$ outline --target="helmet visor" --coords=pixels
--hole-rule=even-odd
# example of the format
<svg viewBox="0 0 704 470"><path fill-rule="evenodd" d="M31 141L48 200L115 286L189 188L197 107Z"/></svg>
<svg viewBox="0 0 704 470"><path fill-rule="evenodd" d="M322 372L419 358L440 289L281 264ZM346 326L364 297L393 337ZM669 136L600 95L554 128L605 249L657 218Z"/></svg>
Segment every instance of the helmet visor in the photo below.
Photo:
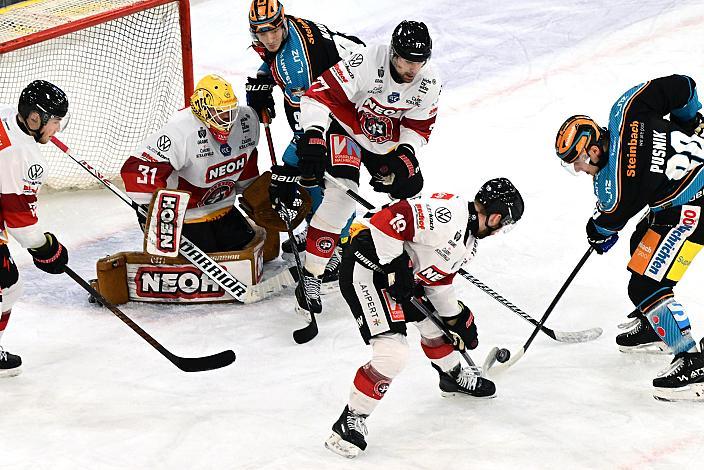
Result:
<svg viewBox="0 0 704 470"><path fill-rule="evenodd" d="M576 167L583 164L592 164L589 156L583 149L578 155L572 162L568 163L561 159L561 164L564 169L573 176L577 176L580 172Z"/></svg>

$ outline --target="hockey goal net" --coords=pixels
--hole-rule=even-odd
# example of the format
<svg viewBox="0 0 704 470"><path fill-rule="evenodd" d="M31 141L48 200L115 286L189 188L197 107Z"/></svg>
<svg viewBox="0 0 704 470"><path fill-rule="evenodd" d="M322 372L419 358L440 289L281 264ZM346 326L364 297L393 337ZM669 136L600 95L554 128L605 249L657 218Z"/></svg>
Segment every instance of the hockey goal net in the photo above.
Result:
<svg viewBox="0 0 704 470"><path fill-rule="evenodd" d="M38 79L48 80L64 90L69 98L70 123L59 137L79 155L109 178L118 177L120 166L143 139L164 124L175 110L183 107L193 87L189 8L188 0L33 0L0 9L0 103L15 105L23 88L32 81ZM49 168L46 183L54 188L61 189L91 187L95 182L91 176L51 145L41 146L47 158Z"/></svg>

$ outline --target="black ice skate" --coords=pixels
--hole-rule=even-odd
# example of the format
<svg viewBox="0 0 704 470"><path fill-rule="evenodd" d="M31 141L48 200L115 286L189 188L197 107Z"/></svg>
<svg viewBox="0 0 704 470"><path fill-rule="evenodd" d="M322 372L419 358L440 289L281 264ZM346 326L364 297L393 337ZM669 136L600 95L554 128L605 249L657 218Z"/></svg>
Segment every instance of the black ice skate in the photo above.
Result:
<svg viewBox="0 0 704 470"><path fill-rule="evenodd" d="M444 373L437 365L431 364L439 372L441 394L443 397L454 396L458 394L463 394L478 398L492 398L496 396L496 389L495 385L491 380L481 377L478 369L466 368L462 368L459 364L449 371Z"/></svg>
<svg viewBox="0 0 704 470"><path fill-rule="evenodd" d="M630 322L619 325L619 328L629 330L616 336L616 342L621 352L628 353L670 354L670 350L666 343L657 335L649 321L640 311L636 310L627 316L635 319Z"/></svg>
<svg viewBox="0 0 704 470"><path fill-rule="evenodd" d="M300 315L305 316L310 323L311 320L309 311L317 315L322 312L322 306L320 297L321 279L313 275L304 268L303 271L304 278L303 280L304 292L301 288L300 284L297 285L295 292L296 300L296 312Z"/></svg>
<svg viewBox="0 0 704 470"><path fill-rule="evenodd" d="M339 281L339 271L341 263L342 251L341 247L337 246L326 267L322 276L322 287L321 292L323 295L330 292L338 290L339 286L338 279Z"/></svg>
<svg viewBox="0 0 704 470"><path fill-rule="evenodd" d="M664 401L704 401L704 352L687 352L676 355L669 368L659 374L653 381L653 386L655 387L654 396L656 399ZM704 337L700 342L699 346L701 351L704 346Z"/></svg>
<svg viewBox="0 0 704 470"><path fill-rule="evenodd" d="M296 248L299 253L304 253L306 250L306 245L307 227L302 231L294 235L295 244ZM288 239L281 243L281 248L283 253L282 257L285 259L293 259L293 247L294 245L291 239Z"/></svg>
<svg viewBox="0 0 704 470"><path fill-rule="evenodd" d="M325 443L325 447L338 454L348 458L353 458L366 449L367 444L364 437L367 433L365 421L368 415L361 415L350 411L347 405L338 420L334 423L332 428L333 432L328 438Z"/></svg>
<svg viewBox="0 0 704 470"><path fill-rule="evenodd" d="M21 366L22 362L20 356L12 354L7 352L0 346L0 377L10 377L15 376L21 373Z"/></svg>

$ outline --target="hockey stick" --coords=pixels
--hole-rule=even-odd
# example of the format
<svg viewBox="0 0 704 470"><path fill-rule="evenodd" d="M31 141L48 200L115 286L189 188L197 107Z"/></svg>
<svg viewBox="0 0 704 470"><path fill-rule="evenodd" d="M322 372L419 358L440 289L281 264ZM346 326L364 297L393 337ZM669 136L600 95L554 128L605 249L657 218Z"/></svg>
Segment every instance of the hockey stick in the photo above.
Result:
<svg viewBox="0 0 704 470"><path fill-rule="evenodd" d="M602 328L595 327L586 330L566 332L553 330L545 326L541 326L540 330L555 341L567 343L579 343L592 341L600 337L603 332ZM473 284L510 310L531 324L537 326L539 322L515 305L463 269L459 269L458 273Z"/></svg>
<svg viewBox="0 0 704 470"><path fill-rule="evenodd" d="M295 238L291 226L291 222L292 218L285 207L279 213L286 226L288 235L292 243L293 251L298 278L297 283L302 293L306 303L311 320L308 325L293 332L293 339L298 344L307 343L318 335L318 328L316 318L310 307L310 302L306 294L304 282L303 268L299 253L295 242ZM262 114L263 122L271 160L273 165L277 164L270 127L269 125L271 120L268 111L264 110Z"/></svg>
<svg viewBox="0 0 704 470"><path fill-rule="evenodd" d="M436 312L431 311L414 296L412 296L410 300L411 304L428 318L443 334L451 343L454 343L454 339L452 335L440 318L438 318ZM465 360L470 367L480 372L481 377L484 373L475 364L465 349L461 350L455 348Z"/></svg>
<svg viewBox="0 0 704 470"><path fill-rule="evenodd" d="M595 249L590 246L570 274L551 303L526 342L520 350L516 353L507 358L502 356L502 350L497 347L492 348L487 357L484 364L485 371L491 370L497 372L503 372L517 362L524 354L537 335L541 328L572 281ZM497 360L502 363L493 367Z"/></svg>
<svg viewBox="0 0 704 470"><path fill-rule="evenodd" d="M224 351L217 354L203 357L191 358L179 357L170 352L126 315L115 306L106 300L101 294L70 268L66 265L65 270L66 274L93 296L99 303L107 308L161 354L180 369L185 372L195 372L211 370L222 368L231 364L235 361L236 357L235 353L231 350Z"/></svg>
<svg viewBox="0 0 704 470"><path fill-rule="evenodd" d="M237 300L244 303L248 301L247 296L247 286L236 278L195 245L182 235L179 253L186 259L209 277L229 294ZM146 217L146 210L113 184L97 170L84 160L79 160L73 156L68 147L55 136L50 139L59 149L82 167L127 204L133 208L139 215Z"/></svg>

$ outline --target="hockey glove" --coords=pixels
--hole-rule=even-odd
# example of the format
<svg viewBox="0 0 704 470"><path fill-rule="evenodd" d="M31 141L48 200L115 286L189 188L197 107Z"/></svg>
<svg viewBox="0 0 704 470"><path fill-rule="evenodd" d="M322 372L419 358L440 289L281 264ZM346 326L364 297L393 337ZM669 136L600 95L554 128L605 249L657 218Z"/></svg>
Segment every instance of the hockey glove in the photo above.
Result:
<svg viewBox="0 0 704 470"><path fill-rule="evenodd" d="M464 351L466 347L471 350L475 349L478 345L478 334L476 324L474 321L474 316L470 309L458 300L458 304L461 309L460 313L456 316L442 319L445 324L450 331L453 341L453 345L460 351Z"/></svg>
<svg viewBox="0 0 704 470"><path fill-rule="evenodd" d="M273 208L277 211L283 207L292 209L297 192L297 184L300 179L300 172L298 168L287 165L274 165L271 169L272 174L269 189L269 197Z"/></svg>
<svg viewBox="0 0 704 470"><path fill-rule="evenodd" d="M265 109L268 113L271 120L275 117L275 105L272 93L275 85L275 83L271 75L262 75L255 78L248 76L246 87L246 99L247 105L253 108L261 118Z"/></svg>
<svg viewBox="0 0 704 470"><path fill-rule="evenodd" d="M590 218L587 224L586 229L588 242L599 255L605 253L612 247L613 247L618 240L618 233L616 232L609 235L603 234L599 232L597 227L592 218Z"/></svg>
<svg viewBox="0 0 704 470"><path fill-rule="evenodd" d="M14 262L6 245L2 244L0 247L0 292L4 289L11 287L19 280L19 274L16 265Z"/></svg>
<svg viewBox="0 0 704 470"><path fill-rule="evenodd" d="M304 135L298 140L296 153L299 158L299 168L301 172L301 185L305 187L312 187L319 186L323 181L327 160L327 154L326 143L321 129L317 128L313 128L305 131Z"/></svg>
<svg viewBox="0 0 704 470"><path fill-rule="evenodd" d="M701 113L697 112L695 116L691 120L684 122L679 120L675 117L671 115L671 121L682 129L686 134L691 135L695 134L701 137L704 132L704 118Z"/></svg>
<svg viewBox="0 0 704 470"><path fill-rule="evenodd" d="M413 148L407 144L402 144L386 155L387 160L388 176L372 182L374 189L379 192L386 192L396 199L408 198L414 196L420 192L423 186L423 178Z"/></svg>
<svg viewBox="0 0 704 470"><path fill-rule="evenodd" d="M404 251L401 255L382 267L389 278L389 285L387 289L388 294L399 303L409 300L414 293L415 285L415 279L409 256Z"/></svg>
<svg viewBox="0 0 704 470"><path fill-rule="evenodd" d="M41 270L51 274L59 274L63 273L65 267L68 262L68 251L56 238L52 233L46 232L45 235L46 239L46 243L40 247L28 250L33 259L35 265Z"/></svg>

